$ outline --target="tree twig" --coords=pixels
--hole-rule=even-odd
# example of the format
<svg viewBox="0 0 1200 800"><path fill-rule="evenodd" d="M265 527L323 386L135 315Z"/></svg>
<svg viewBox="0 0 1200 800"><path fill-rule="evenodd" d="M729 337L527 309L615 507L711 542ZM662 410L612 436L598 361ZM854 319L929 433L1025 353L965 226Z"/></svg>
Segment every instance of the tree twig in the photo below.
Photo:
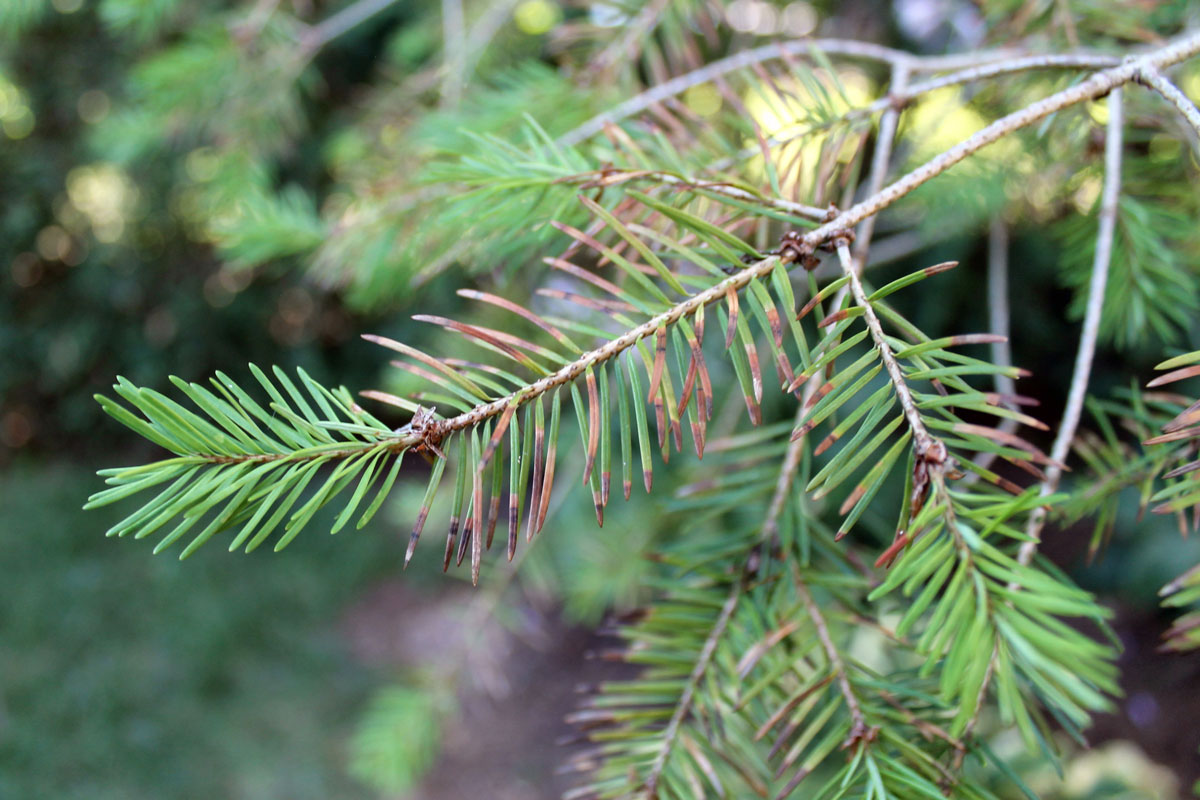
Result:
<svg viewBox="0 0 1200 800"><path fill-rule="evenodd" d="M988 293L989 331L1005 338L991 343L991 361L999 367L1011 367L1010 323L1008 265L1009 233L1008 228L1001 216L997 215L990 221L988 239ZM1016 392L1015 383L1012 377L1000 370L994 376L994 389L1001 397L1000 404L1016 411L1016 403L1010 399ZM998 455L993 452L981 452L973 462L981 469L988 469ZM1019 424L1014 418L1003 418L997 429L1009 434L1015 431ZM964 478L972 482L979 477L979 472L973 472Z"/></svg>
<svg viewBox="0 0 1200 800"><path fill-rule="evenodd" d="M1155 67L1143 67L1135 80L1140 83L1156 91L1175 107L1191 127L1200 142L1200 109L1177 87L1164 76Z"/></svg>
<svg viewBox="0 0 1200 800"><path fill-rule="evenodd" d="M793 561L794 584L812 620L826 657L837 676L837 680L851 719L850 731L842 747L849 747L860 740L869 739L870 733L860 704L851 684L847 670L838 650L829 633L825 619L804 582L796 572L796 568Z"/></svg>
<svg viewBox="0 0 1200 800"><path fill-rule="evenodd" d="M880 120L866 193L868 196L878 193L886 180L901 109L898 105L890 105ZM860 272L866 263L877 217L873 215L863 220L859 227L855 242L854 259L856 270ZM906 91L911 67L902 61L893 64L889 92L900 96Z"/></svg>
<svg viewBox="0 0 1200 800"><path fill-rule="evenodd" d="M729 56L650 88L609 110L592 118L560 137L557 142L562 146L575 145L601 132L607 124L614 123L639 113L669 98L677 96L695 86L706 83L726 74L766 61L808 54L814 49L836 56L874 60L891 64L906 63L914 71L936 71L957 68L1010 58L1014 55L1011 51L997 51L982 53L932 57L918 57L903 51L864 42L835 39L810 39L769 44Z"/></svg>
<svg viewBox="0 0 1200 800"><path fill-rule="evenodd" d="M894 390L904 416L913 435L916 452L922 454L933 451L935 440L929 433L908 387L902 371L887 341L879 319L868 299L855 268L855 263L845 239L839 239L837 243L837 252L850 292L856 305L863 309L863 318Z"/></svg>
<svg viewBox="0 0 1200 800"><path fill-rule="evenodd" d="M604 187L632 181L646 181L686 189L700 190L786 212L799 217L816 221L823 220L828 216L828 210L783 199L761 195L739 188L728 183L714 182L692 179L665 171L606 168L556 179L555 183L578 184L588 187Z"/></svg>
<svg viewBox="0 0 1200 800"><path fill-rule="evenodd" d="M363 22L395 4L396 0L359 0L319 23L307 29L301 39L302 46L306 52L310 56L321 49L326 44L344 34Z"/></svg>
<svg viewBox="0 0 1200 800"><path fill-rule="evenodd" d="M1090 375L1104 303L1119 200L1123 139L1122 89L1114 88L1108 97L1108 115L1105 152L1105 175L1098 221L1098 230L1089 289L1088 301L1065 410L1050 452L1051 464L1045 469L1045 477L1040 486L1040 495L1044 497L1054 493L1061 477L1061 465L1067 456L1081 416ZM1036 552L1047 513L1045 506L1040 506L1031 513L1026 531L1031 540L1022 543L1018 553L1019 564L1028 565Z"/></svg>

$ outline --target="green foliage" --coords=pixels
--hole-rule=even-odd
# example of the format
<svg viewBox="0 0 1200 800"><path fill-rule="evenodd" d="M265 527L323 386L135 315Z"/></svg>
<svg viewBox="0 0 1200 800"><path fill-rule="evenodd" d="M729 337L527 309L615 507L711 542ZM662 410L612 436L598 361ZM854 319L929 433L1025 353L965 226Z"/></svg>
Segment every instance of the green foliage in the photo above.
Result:
<svg viewBox="0 0 1200 800"><path fill-rule="evenodd" d="M1188 213L1171 203L1147 202L1131 196L1122 196L1120 203L1101 332L1105 339L1119 346L1130 347L1152 340L1174 344L1197 310L1197 291L1194 270L1186 261L1184 244L1195 235ZM1077 216L1064 226L1062 267L1066 281L1075 292L1069 311L1074 318L1082 318L1087 299L1087 288L1095 249L1094 220Z"/></svg>
<svg viewBox="0 0 1200 800"><path fill-rule="evenodd" d="M397 354L388 390L362 394L412 416L396 429L361 408L348 391L253 368L253 393L218 372L210 387L172 379L193 408L122 378L100 405L126 427L173 454L154 463L101 471L109 486L88 507L135 498L141 503L108 533L142 539L165 529L156 553L188 536L184 557L217 535L250 552L274 536L279 551L331 504L331 532L368 522L394 490L409 452L431 463L404 560L410 559L428 522L445 523L442 569L469 559L474 583L499 529L509 560L544 527L566 478L587 485L601 527L614 487L626 497L692 470L697 478L670 501L675 535L608 533L617 551L652 553L658 567L614 571L613 585L647 578L648 607L625 620L619 657L642 668L638 676L601 685L576 716L589 741L576 798L650 796L984 797L1015 768L988 745L995 730L1016 730L1027 752L1055 761L1055 728L1075 737L1119 694L1108 609L1034 551L1046 509L1097 518L1098 543L1131 485L1161 509L1181 513L1197 501L1190 453L1137 452L1112 431L1153 428L1175 398L1131 396L1128 406L1097 404L1102 433L1079 448L1101 479L1054 495L1059 465L1030 440L1048 429L1000 387L1023 371L970 349L1000 340L913 322L953 262L908 265L890 279L862 274L846 230L813 229L862 197L871 155L885 147L875 113L903 109L865 103L886 91L886 63L848 71L819 49L766 49L744 63L716 59L743 46L709 5L653 2L616 9L625 24L556 43L557 69L510 63L489 44L511 34L506 20L469 8L467 30L448 30L443 50L405 31L385 47L407 75L366 93L319 148L301 149L300 134L328 122L303 112L320 97L320 32L280 9L215 15L138 61L126 105L93 140L129 166L156 154L187 150L169 185L190 232L240 269L285 259L361 306L392 303L467 271L481 286L460 289L487 324L418 313L440 336L438 355L390 337L366 337ZM929 241L1009 217L1051 224L1061 236L1065 282L1079 288L1090 279L1094 222L1070 218L1090 198L1092 117L1073 107L925 185L886 222ZM1102 330L1122 345L1176 335L1195 299L1197 276L1188 263L1191 174L1175 169L1160 192L1142 188L1165 164L1133 146ZM353 744L355 774L390 792L405 791L434 756L439 708L409 687L382 693ZM1077 80L1076 74L1010 76L978 103L953 100L953 115L916 98L904 112L900 159L921 163L979 128L982 108L1029 101ZM156 5L133 36L151 37L173 23L171 4ZM1078 32L1033 10L1019 24L1071 39ZM1173 605L1196 602L1192 572L1167 588ZM1183 618L1171 643L1194 641L1194 614ZM411 30L432 31L436 15L417 10ZM109 3L114 30L134 6ZM612 106L647 76L657 86ZM610 598L592 579L576 595ZM917 123L932 114L949 141ZM1119 36L1143 32L1123 17ZM876 213L854 211L849 227Z"/></svg>
<svg viewBox="0 0 1200 800"><path fill-rule="evenodd" d="M394 540L374 535L348 551L339 542L315 536L262 564L257 556L234 562L215 549L186 562L145 558L145 549L116 546L112 540L78 535L91 526L117 521L112 509L80 512L77 501L94 478L77 466L6 465L0 487L0 505L7 511L0 527L9 575L0 585L0 611L5 618L0 683L5 700L6 733L0 741L0 796L19 798L50 796L83 800L119 800L132 797L177 796L264 800L285 796L305 800L331 797L364 800L370 795L343 773L344 743L353 733L358 709L369 699L373 678L331 633L341 608L386 574L397 555Z"/></svg>
<svg viewBox="0 0 1200 800"><path fill-rule="evenodd" d="M384 793L397 795L410 791L437 754L439 738L439 717L447 714L447 709L437 706L430 691L393 685L377 693L364 713L351 744L350 772L358 779Z"/></svg>
<svg viewBox="0 0 1200 800"><path fill-rule="evenodd" d="M111 487L90 497L88 507L98 507L171 482L148 503L107 531L109 536L146 537L179 517L183 518L157 544L155 553L166 549L208 516L209 521L181 552L184 559L215 534L240 524L240 529L229 545L231 551L243 546L251 553L283 525L283 534L274 548L281 551L308 523L319 509L353 485L347 502L331 529L335 533L347 524L374 485L383 478L382 487L357 520L360 529L372 518L397 476L402 462L389 429L354 403L345 389L330 391L299 370L301 389L277 367L274 383L253 364L250 370L270 397L269 412L229 378L221 373L211 382L216 391L172 377L172 381L208 419L202 417L153 390L135 387L123 378L113 387L119 396L144 416L139 417L120 404L102 395L96 398L109 414L137 433L174 453L177 457L142 467L103 471ZM338 465L311 497L300 499L323 465Z"/></svg>

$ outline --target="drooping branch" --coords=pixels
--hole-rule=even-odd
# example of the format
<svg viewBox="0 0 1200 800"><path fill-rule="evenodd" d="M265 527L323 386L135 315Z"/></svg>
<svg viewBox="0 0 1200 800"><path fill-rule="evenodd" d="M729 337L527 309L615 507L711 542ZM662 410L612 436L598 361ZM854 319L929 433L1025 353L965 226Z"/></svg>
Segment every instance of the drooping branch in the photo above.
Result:
<svg viewBox="0 0 1200 800"><path fill-rule="evenodd" d="M1191 127L1200 143L1200 109L1177 87L1159 72L1157 68L1151 66L1147 66L1142 68L1136 78L1137 82L1149 87L1156 91L1176 108L1184 119Z"/></svg>
<svg viewBox="0 0 1200 800"><path fill-rule="evenodd" d="M880 321L868 299L855 268L855 263L845 239L837 241L837 252L844 274L848 280L849 291L855 302L863 311L863 318L888 376L909 427L913 435L915 450L920 455L934 452L937 442L929 433L912 396L900 366L894 355L883 331Z"/></svg>
<svg viewBox="0 0 1200 800"><path fill-rule="evenodd" d="M1118 209L1123 145L1123 123L1122 90L1116 87L1108 96L1108 115L1105 154L1105 175L1098 221L1098 230L1089 289L1089 296L1065 410L1050 452L1051 463L1045 471L1045 478L1040 485L1040 494L1044 497L1056 491L1062 472L1061 465L1067 456L1080 419L1088 385L1103 309ZM1047 513L1045 506L1040 506L1031 513L1026 532L1032 538L1022 544L1018 554L1019 563L1027 565L1035 554Z"/></svg>

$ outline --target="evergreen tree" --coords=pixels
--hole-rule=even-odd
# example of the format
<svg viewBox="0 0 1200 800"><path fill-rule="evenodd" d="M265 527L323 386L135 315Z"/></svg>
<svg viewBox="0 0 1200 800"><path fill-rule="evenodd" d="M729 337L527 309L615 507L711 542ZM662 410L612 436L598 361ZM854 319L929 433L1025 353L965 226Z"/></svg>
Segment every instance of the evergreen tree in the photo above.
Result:
<svg viewBox="0 0 1200 800"><path fill-rule="evenodd" d="M369 333L398 368L389 386L356 394L278 368L174 382L174 396L119 379L103 410L171 455L139 466L108 469L91 506L139 498L110 536L151 537L185 557L214 538L230 549L284 548L328 505L334 533L369 521L400 483L427 472L405 563L437 521L442 569L467 561L473 583L485 573L485 550L525 553L575 479L587 486L600 527L613 493L652 492L660 531L637 574L647 605L621 619L622 654L641 674L598 687L573 715L591 745L569 764L581 774L575 797L991 797L1021 783L1019 764L991 747L997 730L1016 729L1030 754L1056 759L1056 729L1077 737L1118 691L1110 611L1037 552L1045 525L1094 517L1096 557L1131 486L1152 511L1184 516L1199 500L1194 400L1157 387L1200 374L1200 353L1176 354L1150 386L1088 395L1097 346L1168 351L1184 343L1197 297L1196 108L1173 80L1195 94L1200 35L1187 4L1161 5L1148 17L1105 2L1067 10L1013 2L985 3L986 47L946 35L955 52L931 56L859 41L808 37L818 12L807 4L656 2L570 9L539 0L415 9L383 50L407 77L378 79L325 142L326 182L302 174L296 152L323 53L396 13L387 2L359 0L315 23L274 2L196 18L189 4L104 2L100 13L116 28L164 42L134 73L129 99L98 137L128 161L184 146L190 168L179 180L202 237L242 270L286 258L363 308L457 283L467 322L434 313L414 317L442 331L437 352ZM1016 386L1039 343L1008 320L1037 298L1007 280L1010 228L1036 226L1057 250L1054 278L1072 292L1066 313L1083 322L1060 418L1037 418ZM380 784L401 789L428 759L444 703L398 689L380 697L357 742L357 769ZM1200 571L1194 568L1164 589L1167 604L1187 609L1200 602ZM1200 616L1189 610L1165 644L1180 651L1200 645ZM947 242L987 237L990 255L945 261ZM545 536L637 542L638 530L546 531ZM0 23L17 30L45 9L33 1L9 6Z"/></svg>

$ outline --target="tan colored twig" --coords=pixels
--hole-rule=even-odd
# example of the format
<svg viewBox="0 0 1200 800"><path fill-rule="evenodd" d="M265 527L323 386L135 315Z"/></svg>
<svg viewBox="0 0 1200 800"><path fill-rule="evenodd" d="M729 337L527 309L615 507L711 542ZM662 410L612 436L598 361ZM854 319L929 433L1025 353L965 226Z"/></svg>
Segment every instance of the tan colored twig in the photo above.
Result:
<svg viewBox="0 0 1200 800"><path fill-rule="evenodd" d="M326 44L351 30L358 25L395 4L396 0L359 0L319 23L308 28L301 37L301 46L308 55L316 53Z"/></svg>
<svg viewBox="0 0 1200 800"><path fill-rule="evenodd" d="M635 170L611 168L606 168L556 179L555 183L581 185L585 187L604 187L628 182L643 181L689 190L700 190L782 211L801 218L819 221L828 217L828 210L783 199L761 195L739 188L728 183L712 182L684 177L670 172L657 170Z"/></svg>
<svg viewBox="0 0 1200 800"><path fill-rule="evenodd" d="M1039 490L1042 497L1053 494L1057 489L1062 470L1061 465L1066 459L1080 419L1088 385L1102 315L1119 201L1123 140L1122 89L1114 88L1108 97L1108 115L1105 154L1105 175L1098 221L1098 230L1086 310L1065 410L1050 452L1050 462ZM1021 544L1017 560L1023 565L1029 564L1036 552L1047 513L1045 506L1038 506L1031 515L1026 530L1030 540Z"/></svg>
<svg viewBox="0 0 1200 800"><path fill-rule="evenodd" d="M851 727L848 735L841 747L848 748L860 741L869 741L871 734L857 696L850 681L848 672L839 652L830 635L826 621L805 582L800 578L794 560L792 564L795 587L803 602L813 623L829 664L835 674L851 720Z"/></svg>
<svg viewBox="0 0 1200 800"><path fill-rule="evenodd" d="M855 268L855 263L845 239L837 241L837 252L844 274L848 279L850 293L856 305L863 309L863 318L889 379L913 437L915 450L919 454L933 452L937 442L929 433L908 387L901 368L888 343L879 319L868 299Z"/></svg>
<svg viewBox="0 0 1200 800"><path fill-rule="evenodd" d="M869 43L836 39L812 39L775 43L740 52L655 86L603 113L592 118L560 137L557 143L563 146L575 145L603 131L606 125L621 121L644 111L695 86L712 81L724 75L767 61L808 54L814 49L830 55L879 61L891 64L904 63L913 71L936 71L961 68L1013 57L1014 53L1006 51L931 57L920 57L895 49Z"/></svg>
<svg viewBox="0 0 1200 800"><path fill-rule="evenodd" d="M867 196L877 194L884 185L891 160L892 149L901 111L900 105L890 105L880 119L866 192ZM877 216L873 215L863 220L856 235L854 254L855 269L860 273L866 264ZM902 96L907 90L910 71L910 66L903 62L898 62L893 65L889 93Z"/></svg>
<svg viewBox="0 0 1200 800"><path fill-rule="evenodd" d="M743 585L740 580L735 581L702 648L700 655L693 667L667 726L662 735L661 743L643 783L644 798L657 798L657 786L683 722L691 710L695 692L708 668L720 639L723 635L742 595Z"/></svg>
<svg viewBox="0 0 1200 800"><path fill-rule="evenodd" d="M1005 338L991 344L992 363L1001 367L1009 367L1013 365L1011 353L1008 266L1009 232L1006 224L998 214L991 220L988 238L988 303L990 332ZM1002 396L1000 404L1016 411L1017 407L1015 401L1004 399L1014 396L1016 391L1014 378L1003 372L997 372L994 376L994 390ZM973 461L981 469L988 469L997 457L996 452L981 452ZM997 429L1006 433L1013 433L1020 424L1014 418L1003 418ZM972 472L963 479L972 483L980 477L979 472Z"/></svg>
<svg viewBox="0 0 1200 800"><path fill-rule="evenodd" d="M1136 77L1136 81L1156 91L1176 108L1184 119L1191 127L1200 143L1200 109L1177 87L1158 71L1156 67L1144 66Z"/></svg>

